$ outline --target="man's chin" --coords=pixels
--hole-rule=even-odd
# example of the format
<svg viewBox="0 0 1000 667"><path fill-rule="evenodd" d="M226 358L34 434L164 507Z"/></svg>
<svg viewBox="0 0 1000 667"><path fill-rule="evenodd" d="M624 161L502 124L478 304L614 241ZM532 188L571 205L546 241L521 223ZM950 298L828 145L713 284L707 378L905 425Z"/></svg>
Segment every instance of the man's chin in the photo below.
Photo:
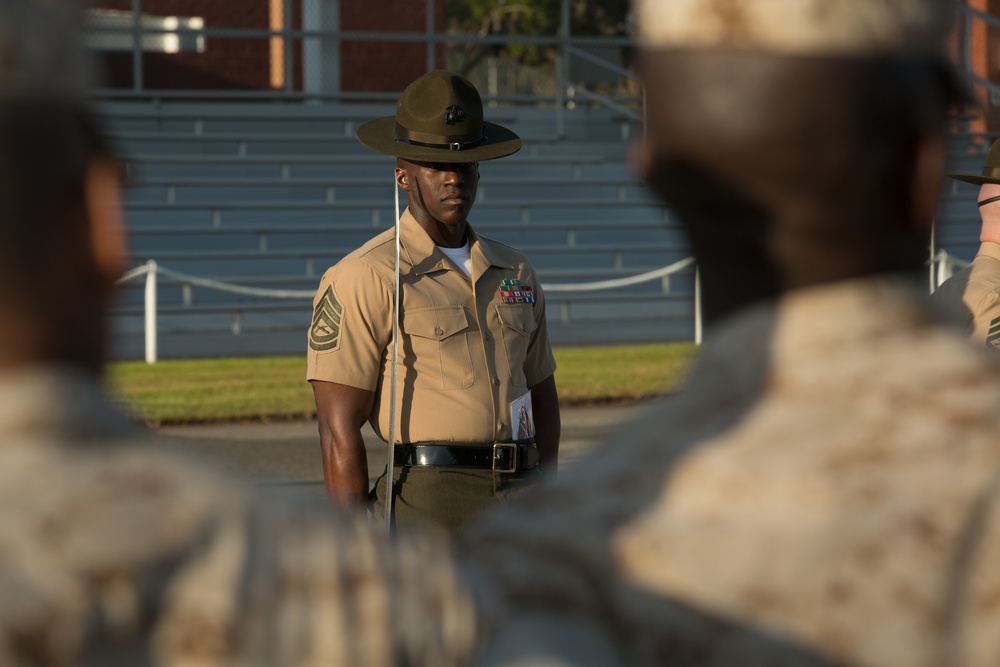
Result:
<svg viewBox="0 0 1000 667"><path fill-rule="evenodd" d="M440 212L438 219L441 224L448 226L455 226L465 224L467 220L468 216L471 211L471 207L463 206L459 207L447 207Z"/></svg>

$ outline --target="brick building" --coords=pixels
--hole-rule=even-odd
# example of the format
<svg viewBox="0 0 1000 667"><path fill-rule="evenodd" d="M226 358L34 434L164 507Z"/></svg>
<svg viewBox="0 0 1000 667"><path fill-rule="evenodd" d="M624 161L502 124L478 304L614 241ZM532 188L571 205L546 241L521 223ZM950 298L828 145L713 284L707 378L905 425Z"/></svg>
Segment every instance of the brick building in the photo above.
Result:
<svg viewBox="0 0 1000 667"><path fill-rule="evenodd" d="M962 0L973 12L958 12L959 20L953 44L953 57L960 70L971 75L973 82L971 90L975 102L968 128L974 132L1000 132L1000 86L995 85L1000 79L1000 30L982 16L1000 17L1000 0ZM976 78L994 84L991 88L975 82Z"/></svg>
<svg viewBox="0 0 1000 667"><path fill-rule="evenodd" d="M134 24L133 0L96 0L91 26L115 24L120 28L97 46L104 58L104 80L106 87L124 89L136 86L137 73L143 89L259 91L282 90L328 95L376 91L397 92L425 71L428 65L444 66L444 45L433 46L429 63L427 46L421 41L338 39L333 35L303 39L302 31L352 32L357 31L425 34L444 31L444 0L428 3L412 0L383 0L377 4L364 0L140 0L140 22L146 33L142 39L141 67L135 67L134 42L128 29ZM177 24L171 17L196 20L183 25L204 27L203 36L196 40L174 40L164 45L163 35ZM427 5L431 5L434 17L428 22ZM272 33L289 30L289 39Z"/></svg>

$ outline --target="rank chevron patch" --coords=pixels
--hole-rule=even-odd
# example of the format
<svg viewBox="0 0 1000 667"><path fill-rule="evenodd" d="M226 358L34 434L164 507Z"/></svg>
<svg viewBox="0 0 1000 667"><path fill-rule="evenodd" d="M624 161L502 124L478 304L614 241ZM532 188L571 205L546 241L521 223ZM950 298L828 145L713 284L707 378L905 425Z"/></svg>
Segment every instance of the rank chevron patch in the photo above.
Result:
<svg viewBox="0 0 1000 667"><path fill-rule="evenodd" d="M327 289L315 307L309 334L309 346L315 351L327 351L339 349L341 326L341 322L343 307L339 302L331 285Z"/></svg>
<svg viewBox="0 0 1000 667"><path fill-rule="evenodd" d="M986 345L993 348L1000 349L1000 317L996 317L990 322L986 340Z"/></svg>

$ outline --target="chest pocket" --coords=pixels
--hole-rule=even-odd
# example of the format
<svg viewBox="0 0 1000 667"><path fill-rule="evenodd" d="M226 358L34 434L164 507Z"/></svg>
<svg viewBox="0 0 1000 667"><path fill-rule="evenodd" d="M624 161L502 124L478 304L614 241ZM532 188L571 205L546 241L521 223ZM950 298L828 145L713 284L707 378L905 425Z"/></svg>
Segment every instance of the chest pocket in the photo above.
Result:
<svg viewBox="0 0 1000 667"><path fill-rule="evenodd" d="M524 369L530 337L536 328L533 307L529 304L497 304L497 311L501 325L501 332L512 385L519 387L526 387L526 378Z"/></svg>
<svg viewBox="0 0 1000 667"><path fill-rule="evenodd" d="M406 310L402 319L401 326L407 335L407 346L403 349L407 376L412 368L414 386L441 389L460 389L472 386L473 374L471 355L467 335L470 324L465 308L461 306L439 306Z"/></svg>

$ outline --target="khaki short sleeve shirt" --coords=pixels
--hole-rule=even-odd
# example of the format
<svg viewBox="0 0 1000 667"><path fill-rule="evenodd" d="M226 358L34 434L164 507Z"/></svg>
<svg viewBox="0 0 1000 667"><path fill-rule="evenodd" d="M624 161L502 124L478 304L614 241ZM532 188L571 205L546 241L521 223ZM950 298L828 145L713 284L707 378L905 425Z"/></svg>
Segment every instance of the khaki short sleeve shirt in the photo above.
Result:
<svg viewBox="0 0 1000 667"><path fill-rule="evenodd" d="M934 293L934 298L948 308L957 312L957 316L964 322L967 333L972 340L992 350L1000 351L1000 245L984 241L972 263L941 284Z"/></svg>
<svg viewBox="0 0 1000 667"><path fill-rule="evenodd" d="M535 270L520 251L479 236L469 227L472 264L471 279L440 251L407 210L401 218L401 307L398 386L399 442L487 442L511 440L510 403L553 374L555 366L547 331L544 297ZM314 313L309 335L307 379L340 383L377 392L370 423L384 440L389 432L391 366L390 355L395 250L393 230L388 230L346 257L324 275L314 301Z"/></svg>

